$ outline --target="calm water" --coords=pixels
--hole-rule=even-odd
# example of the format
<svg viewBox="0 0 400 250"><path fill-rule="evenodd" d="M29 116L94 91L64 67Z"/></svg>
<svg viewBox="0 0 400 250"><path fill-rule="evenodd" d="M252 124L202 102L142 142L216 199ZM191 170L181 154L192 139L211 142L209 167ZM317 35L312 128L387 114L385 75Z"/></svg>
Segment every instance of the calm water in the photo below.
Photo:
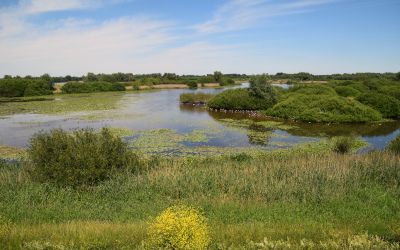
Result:
<svg viewBox="0 0 400 250"><path fill-rule="evenodd" d="M382 149L400 133L400 122L389 122L377 124L340 125L324 124L314 124L286 122L290 127L282 129L267 129L263 130L256 126L248 126L250 120L257 122L267 120L263 118L255 118L247 114L213 112L200 107L187 106L179 104L179 95L183 93L201 91L201 92L216 93L223 91L222 89L205 89L197 90L178 89L174 90L161 90L149 92L142 92L122 93L118 95L118 109L107 111L76 112L62 115L26 114L18 114L4 117L0 117L0 145L23 147L28 145L30 137L35 133L42 130L46 131L56 128L60 128L69 130L89 127L97 129L106 126L110 127L127 128L137 131L144 131L162 129L169 129L178 135L186 135L196 132L207 135L207 140L182 140L178 142L179 146L192 148L205 146L220 147L255 147L269 149L288 147L302 142L317 141L321 138L342 135L353 135L360 136L371 144L368 149ZM136 140L141 135L134 135L131 139ZM241 126L241 121L248 125ZM86 118L92 116L91 120ZM242 87L247 87L245 83Z"/></svg>

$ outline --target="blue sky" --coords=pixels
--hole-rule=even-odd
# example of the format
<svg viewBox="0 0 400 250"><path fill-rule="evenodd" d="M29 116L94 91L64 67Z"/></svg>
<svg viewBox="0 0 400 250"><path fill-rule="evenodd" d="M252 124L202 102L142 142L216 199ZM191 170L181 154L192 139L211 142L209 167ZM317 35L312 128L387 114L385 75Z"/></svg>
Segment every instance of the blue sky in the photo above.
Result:
<svg viewBox="0 0 400 250"><path fill-rule="evenodd" d="M181 74L203 74L218 70L228 73L254 73L299 72L304 71L317 74L363 72L400 72L400 0L194 0L190 1L162 0L0 0L0 76L5 74L20 75L40 75L47 72L53 75L81 75L87 72L103 73L120 72L147 73L158 72L175 72Z"/></svg>

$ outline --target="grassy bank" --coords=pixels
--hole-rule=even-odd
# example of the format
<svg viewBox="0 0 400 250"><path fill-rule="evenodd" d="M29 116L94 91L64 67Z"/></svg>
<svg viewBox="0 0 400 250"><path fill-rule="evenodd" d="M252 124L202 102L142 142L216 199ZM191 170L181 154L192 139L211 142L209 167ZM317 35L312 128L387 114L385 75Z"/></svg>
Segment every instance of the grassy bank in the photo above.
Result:
<svg viewBox="0 0 400 250"><path fill-rule="evenodd" d="M266 154L255 157L243 154L223 157L193 158L172 158L154 159L147 161L144 171L134 174L124 174L90 188L74 189L58 187L33 181L24 168L19 165L0 165L0 215L1 219L0 244L12 248L42 246L65 246L75 248L130 248L139 246L146 237L147 222L166 208L175 204L188 204L201 209L209 220L212 231L212 248L235 246L249 247L252 242L263 242L265 238L273 242L281 240L299 244L302 239L314 242L333 240L340 241L366 233L379 236L386 241L395 242L400 240L400 187L400 161L399 156L384 152L361 155L342 155L331 153L302 153L294 152L285 154Z"/></svg>

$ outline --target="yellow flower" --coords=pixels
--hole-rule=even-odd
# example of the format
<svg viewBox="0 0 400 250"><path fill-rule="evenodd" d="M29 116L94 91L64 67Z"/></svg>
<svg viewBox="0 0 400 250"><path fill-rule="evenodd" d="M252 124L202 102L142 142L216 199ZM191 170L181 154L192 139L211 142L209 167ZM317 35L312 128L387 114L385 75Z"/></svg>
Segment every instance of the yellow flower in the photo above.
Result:
<svg viewBox="0 0 400 250"><path fill-rule="evenodd" d="M210 242L210 236L206 218L197 210L191 207L183 206L175 206L168 208L155 218L149 226L148 231L148 247L155 249L206 249Z"/></svg>

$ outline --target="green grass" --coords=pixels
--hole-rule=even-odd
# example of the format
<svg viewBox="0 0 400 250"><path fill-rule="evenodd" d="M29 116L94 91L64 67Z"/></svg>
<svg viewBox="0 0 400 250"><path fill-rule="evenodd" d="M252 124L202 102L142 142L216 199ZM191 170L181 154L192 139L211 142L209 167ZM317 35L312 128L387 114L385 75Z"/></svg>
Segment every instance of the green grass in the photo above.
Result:
<svg viewBox="0 0 400 250"><path fill-rule="evenodd" d="M366 233L379 236L388 241L400 241L400 187L400 158L388 152L380 152L363 155L338 155L325 151L318 153L292 150L285 153L264 154L248 157L212 157L166 158L149 160L145 171L135 174L124 174L90 188L76 190L38 183L32 180L21 165L0 166L0 245L16 248L28 245L40 244L102 248L131 248L139 246L146 237L146 223L166 208L176 204L187 204L201 209L209 220L212 230L212 248L235 246L249 247L250 241L263 242L265 237L274 242L281 240L297 242L303 239L316 242L332 239L346 240L350 237Z"/></svg>
<svg viewBox="0 0 400 250"><path fill-rule="evenodd" d="M199 92L201 93L184 93L180 95L180 102L183 103L199 103L204 104L208 102L214 95L212 94L203 93Z"/></svg>

